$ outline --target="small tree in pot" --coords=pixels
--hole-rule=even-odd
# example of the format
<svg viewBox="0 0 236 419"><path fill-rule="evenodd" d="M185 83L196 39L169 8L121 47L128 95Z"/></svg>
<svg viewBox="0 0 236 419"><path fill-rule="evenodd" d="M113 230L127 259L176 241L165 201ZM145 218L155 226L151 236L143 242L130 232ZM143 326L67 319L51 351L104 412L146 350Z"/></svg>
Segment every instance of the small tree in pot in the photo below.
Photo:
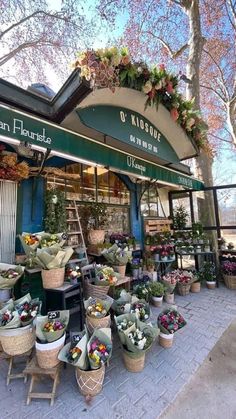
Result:
<svg viewBox="0 0 236 419"><path fill-rule="evenodd" d="M162 306L163 298L165 291L165 287L162 283L158 282L152 282L150 285L152 300L153 305L157 307L161 307Z"/></svg>
<svg viewBox="0 0 236 419"><path fill-rule="evenodd" d="M104 242L105 234L105 230L102 228L104 227L107 215L107 206L103 203L93 202L95 203L92 203L86 204L86 207L88 215L88 229L90 230L88 235L88 239L91 245L92 244L97 244L102 243Z"/></svg>

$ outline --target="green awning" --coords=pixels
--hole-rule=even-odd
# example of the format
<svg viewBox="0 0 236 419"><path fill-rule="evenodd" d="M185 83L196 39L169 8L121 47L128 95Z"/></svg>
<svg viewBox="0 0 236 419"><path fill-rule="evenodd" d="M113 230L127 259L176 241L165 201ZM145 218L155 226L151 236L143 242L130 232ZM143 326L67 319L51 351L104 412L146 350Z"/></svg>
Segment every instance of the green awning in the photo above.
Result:
<svg viewBox="0 0 236 419"><path fill-rule="evenodd" d="M4 106L0 104L0 141L2 136L3 139L10 138L25 142L53 150L56 152L65 153L73 158L81 159L85 160L121 171L139 176L145 177L176 185L180 185L191 189L200 190L205 189L202 182L189 176L183 174L174 170L168 169L144 159L138 158L134 155L129 154L114 148L105 144L100 143L95 140L78 134L49 122Z"/></svg>

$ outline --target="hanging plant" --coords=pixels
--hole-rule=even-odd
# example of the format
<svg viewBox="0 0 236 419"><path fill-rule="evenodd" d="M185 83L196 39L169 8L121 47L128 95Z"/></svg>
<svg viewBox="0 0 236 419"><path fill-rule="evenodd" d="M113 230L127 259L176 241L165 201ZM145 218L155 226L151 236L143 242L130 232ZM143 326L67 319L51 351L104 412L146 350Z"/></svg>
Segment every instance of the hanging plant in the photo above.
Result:
<svg viewBox="0 0 236 419"><path fill-rule="evenodd" d="M53 234L63 232L65 232L67 227L66 218L66 206L65 195L62 191L54 189L46 190L45 199L45 208L44 227L46 232Z"/></svg>

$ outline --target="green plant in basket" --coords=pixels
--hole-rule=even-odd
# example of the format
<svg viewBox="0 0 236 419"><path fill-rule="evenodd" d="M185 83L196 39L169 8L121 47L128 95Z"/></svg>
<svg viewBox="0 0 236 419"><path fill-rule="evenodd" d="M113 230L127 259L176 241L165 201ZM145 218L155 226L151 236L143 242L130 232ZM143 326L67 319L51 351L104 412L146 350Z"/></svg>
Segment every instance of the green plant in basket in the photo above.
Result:
<svg viewBox="0 0 236 419"><path fill-rule="evenodd" d="M138 284L134 289L134 294L139 298L137 299L142 299L146 301L148 301L150 300L151 292L149 283L145 284Z"/></svg>
<svg viewBox="0 0 236 419"><path fill-rule="evenodd" d="M162 297L164 294L166 289L164 285L162 283L155 281L150 284L150 291L152 296L155 297Z"/></svg>

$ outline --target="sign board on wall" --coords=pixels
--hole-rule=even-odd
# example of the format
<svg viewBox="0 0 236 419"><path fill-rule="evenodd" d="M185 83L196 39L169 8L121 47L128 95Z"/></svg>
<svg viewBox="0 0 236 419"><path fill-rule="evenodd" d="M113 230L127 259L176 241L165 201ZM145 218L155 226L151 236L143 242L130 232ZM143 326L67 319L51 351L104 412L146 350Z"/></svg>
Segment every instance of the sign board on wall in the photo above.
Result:
<svg viewBox="0 0 236 419"><path fill-rule="evenodd" d="M147 153L172 163L179 163L179 159L175 151L168 141L156 127L147 119L138 113L125 108L107 105L96 105L83 108L77 108L76 112L79 116L83 124L87 126L112 137L128 145Z"/></svg>

